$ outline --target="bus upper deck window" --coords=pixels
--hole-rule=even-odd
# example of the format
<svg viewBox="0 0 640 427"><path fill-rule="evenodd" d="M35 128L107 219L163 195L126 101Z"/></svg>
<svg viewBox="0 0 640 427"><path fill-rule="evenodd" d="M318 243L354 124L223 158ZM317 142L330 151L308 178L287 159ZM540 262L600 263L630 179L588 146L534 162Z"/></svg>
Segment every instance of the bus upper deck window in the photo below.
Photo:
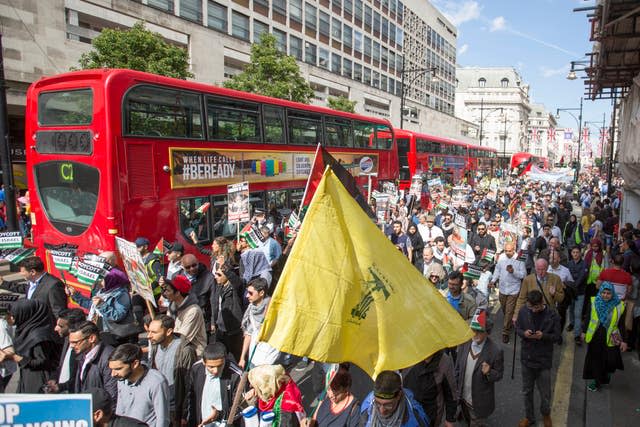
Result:
<svg viewBox="0 0 640 427"><path fill-rule="evenodd" d="M92 89L83 89L49 92L44 92L38 95L38 120L40 125L45 126L59 126L88 125L92 123L93 107L93 94Z"/></svg>

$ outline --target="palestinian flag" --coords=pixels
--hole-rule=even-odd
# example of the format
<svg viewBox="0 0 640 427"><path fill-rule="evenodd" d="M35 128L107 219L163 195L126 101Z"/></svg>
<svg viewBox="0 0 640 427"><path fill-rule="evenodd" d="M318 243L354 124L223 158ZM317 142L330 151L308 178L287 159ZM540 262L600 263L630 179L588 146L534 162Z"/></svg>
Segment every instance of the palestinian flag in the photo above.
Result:
<svg viewBox="0 0 640 427"><path fill-rule="evenodd" d="M163 238L161 238L158 242L153 250L153 254L158 256L162 258L164 256L165 248L165 242Z"/></svg>
<svg viewBox="0 0 640 427"><path fill-rule="evenodd" d="M472 280L476 280L480 278L482 272L480 268L478 266L472 265L467 265L467 267L460 270L463 272L463 276L468 279Z"/></svg>
<svg viewBox="0 0 640 427"><path fill-rule="evenodd" d="M375 214L358 188L357 184L353 175L349 172L327 151L319 144L318 144L314 160L306 186L301 205L301 211L309 205L322 178L326 167L329 165L336 176L364 211L370 218L376 218Z"/></svg>
<svg viewBox="0 0 640 427"><path fill-rule="evenodd" d="M436 205L436 209L443 210L448 210L449 208L449 207L446 203L442 202L440 202Z"/></svg>
<svg viewBox="0 0 640 427"><path fill-rule="evenodd" d="M521 261L526 262L528 254L528 251L526 250L523 250L519 251L517 260Z"/></svg>
<svg viewBox="0 0 640 427"><path fill-rule="evenodd" d="M248 244L252 249L260 246L264 243L265 239L259 229L252 223L248 223L240 232L240 236L245 238Z"/></svg>
<svg viewBox="0 0 640 427"><path fill-rule="evenodd" d="M288 239L292 237L294 232L299 230L301 223L299 218L297 214L296 213L292 211L285 227L285 234Z"/></svg>
<svg viewBox="0 0 640 427"><path fill-rule="evenodd" d="M23 247L23 237L21 231L13 231L7 232L0 233L0 249L15 249Z"/></svg>
<svg viewBox="0 0 640 427"><path fill-rule="evenodd" d="M199 214L200 215L204 215L209 209L211 205L209 202L206 202L197 209L196 209L195 213Z"/></svg>
<svg viewBox="0 0 640 427"><path fill-rule="evenodd" d="M74 253L71 251L51 250L50 253L54 264L56 268L60 271L69 271L73 260Z"/></svg>
<svg viewBox="0 0 640 427"><path fill-rule="evenodd" d="M474 315L470 324L470 328L474 330L479 331L486 332L487 317L487 313L485 309L477 309Z"/></svg>
<svg viewBox="0 0 640 427"><path fill-rule="evenodd" d="M77 277L79 282L89 286L93 286L97 282L103 278L106 273L107 272L103 269L95 266L86 262L79 262L77 268Z"/></svg>
<svg viewBox="0 0 640 427"><path fill-rule="evenodd" d="M496 251L485 248L482 253L481 259L486 262L491 263L493 262L495 257Z"/></svg>

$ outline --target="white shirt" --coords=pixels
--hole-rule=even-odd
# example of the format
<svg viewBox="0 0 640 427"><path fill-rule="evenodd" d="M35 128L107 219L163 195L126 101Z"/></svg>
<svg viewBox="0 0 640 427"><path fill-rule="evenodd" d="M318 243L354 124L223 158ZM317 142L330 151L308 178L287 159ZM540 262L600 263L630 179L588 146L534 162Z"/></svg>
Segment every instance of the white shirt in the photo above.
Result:
<svg viewBox="0 0 640 427"><path fill-rule="evenodd" d="M220 391L220 378L212 376L205 368L205 380L202 392L201 409L202 418L205 419L211 414L213 405L218 411L222 411L222 397ZM212 422L214 423L207 424L206 427L217 426L221 423L218 422Z"/></svg>
<svg viewBox="0 0 640 427"><path fill-rule="evenodd" d="M560 277L561 281L566 285L567 283L571 283L573 282L573 278L568 268L562 265L559 265L557 269L552 268L550 264L547 271L548 272L555 274Z"/></svg>
<svg viewBox="0 0 640 427"><path fill-rule="evenodd" d="M431 242L437 237L444 237L442 230L438 227L434 225L432 227L428 227L427 224L418 224L417 228L422 238L425 243Z"/></svg>
<svg viewBox="0 0 640 427"><path fill-rule="evenodd" d="M519 294L522 280L526 275L526 267L524 262L518 260L517 254L513 254L513 258L509 258L506 254L502 254L497 262L492 278L492 283L499 282L499 292L504 295L515 295ZM508 265L513 266L514 272L510 274L507 270Z"/></svg>

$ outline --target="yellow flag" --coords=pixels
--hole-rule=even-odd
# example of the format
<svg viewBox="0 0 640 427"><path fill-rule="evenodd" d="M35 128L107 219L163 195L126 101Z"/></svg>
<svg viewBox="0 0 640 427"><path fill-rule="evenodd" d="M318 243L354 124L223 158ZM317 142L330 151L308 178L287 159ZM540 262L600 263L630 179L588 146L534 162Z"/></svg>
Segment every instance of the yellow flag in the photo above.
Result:
<svg viewBox="0 0 640 427"><path fill-rule="evenodd" d="M331 171L327 168L309 207L298 236L275 291L260 334L260 339L285 352L323 362L352 362L374 377L382 371L405 368L419 362L442 348L452 347L469 340L473 336L469 326L439 293L392 243L384 236Z"/></svg>

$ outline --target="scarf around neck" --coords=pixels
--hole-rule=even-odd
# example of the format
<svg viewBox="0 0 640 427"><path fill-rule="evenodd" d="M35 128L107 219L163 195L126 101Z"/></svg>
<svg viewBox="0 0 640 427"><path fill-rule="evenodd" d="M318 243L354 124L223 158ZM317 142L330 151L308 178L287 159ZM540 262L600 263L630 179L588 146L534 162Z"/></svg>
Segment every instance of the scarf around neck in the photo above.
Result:
<svg viewBox="0 0 640 427"><path fill-rule="evenodd" d="M595 307L600 324L606 328L607 328L611 317L610 314L614 308L620 304L620 301L618 296L615 292L613 285L609 282L603 282L600 287L598 294L595 299ZM611 292L612 296L609 301L605 301L602 297L602 290L608 290Z"/></svg>

